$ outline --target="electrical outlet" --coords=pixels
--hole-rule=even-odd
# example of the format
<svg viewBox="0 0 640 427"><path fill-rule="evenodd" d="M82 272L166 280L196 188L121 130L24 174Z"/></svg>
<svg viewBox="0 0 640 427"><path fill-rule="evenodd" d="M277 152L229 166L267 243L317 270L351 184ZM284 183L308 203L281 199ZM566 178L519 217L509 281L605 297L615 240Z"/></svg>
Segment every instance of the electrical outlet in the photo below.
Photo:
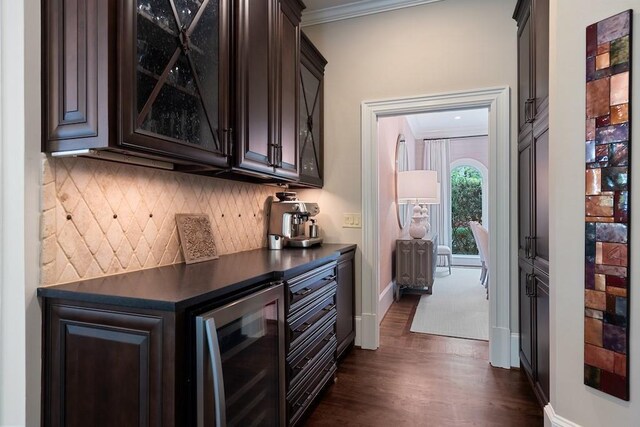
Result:
<svg viewBox="0 0 640 427"><path fill-rule="evenodd" d="M361 214L359 213L344 213L343 216L343 228L361 228Z"/></svg>

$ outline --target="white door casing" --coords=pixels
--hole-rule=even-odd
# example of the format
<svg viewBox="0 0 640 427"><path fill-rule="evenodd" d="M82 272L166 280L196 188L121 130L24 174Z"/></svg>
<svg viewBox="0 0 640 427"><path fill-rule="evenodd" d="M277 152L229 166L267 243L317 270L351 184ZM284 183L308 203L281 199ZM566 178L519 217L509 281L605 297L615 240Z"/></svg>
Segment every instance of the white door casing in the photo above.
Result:
<svg viewBox="0 0 640 427"><path fill-rule="evenodd" d="M489 319L490 363L497 367L510 368L511 339L510 326L510 272L515 260L511 253L510 216L511 192L510 186L511 168L510 119L510 99L508 86L450 93L361 102L362 189L363 226L362 233L362 306L360 343L363 349L377 349L379 345L379 323L378 314L379 292L378 262L380 254L378 224L378 155L377 118L455 109L489 108L489 207L490 259L495 260L495 265L490 266L492 273L489 278L490 308Z"/></svg>

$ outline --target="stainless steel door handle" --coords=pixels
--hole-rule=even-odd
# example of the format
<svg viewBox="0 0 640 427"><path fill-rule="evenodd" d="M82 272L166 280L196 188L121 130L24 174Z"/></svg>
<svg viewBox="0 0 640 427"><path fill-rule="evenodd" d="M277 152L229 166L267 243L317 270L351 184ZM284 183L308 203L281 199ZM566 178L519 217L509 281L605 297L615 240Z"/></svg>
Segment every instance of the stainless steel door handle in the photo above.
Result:
<svg viewBox="0 0 640 427"><path fill-rule="evenodd" d="M216 324L214 318L208 318L205 323L205 327L213 376L214 398L214 405L216 413L216 427L226 427L226 407L223 375L221 361L220 350L218 340Z"/></svg>

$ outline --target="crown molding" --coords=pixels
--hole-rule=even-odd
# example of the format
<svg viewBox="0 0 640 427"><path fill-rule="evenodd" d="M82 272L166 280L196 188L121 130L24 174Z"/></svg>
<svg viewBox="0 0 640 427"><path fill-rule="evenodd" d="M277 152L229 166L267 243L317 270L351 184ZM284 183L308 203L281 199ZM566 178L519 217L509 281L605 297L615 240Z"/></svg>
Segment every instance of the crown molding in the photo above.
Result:
<svg viewBox="0 0 640 427"><path fill-rule="evenodd" d="M412 132L413 136L417 139L431 139L446 138L448 139L463 138L471 136L480 136L488 134L488 126L464 126L458 125L452 128L444 129L434 129L424 130L424 126L421 126L416 116L416 115L406 117L407 122Z"/></svg>
<svg viewBox="0 0 640 427"><path fill-rule="evenodd" d="M342 5L322 9L303 11L301 26L305 27L341 20L349 19L388 11L443 1L444 0L369 0L367 1L356 1Z"/></svg>

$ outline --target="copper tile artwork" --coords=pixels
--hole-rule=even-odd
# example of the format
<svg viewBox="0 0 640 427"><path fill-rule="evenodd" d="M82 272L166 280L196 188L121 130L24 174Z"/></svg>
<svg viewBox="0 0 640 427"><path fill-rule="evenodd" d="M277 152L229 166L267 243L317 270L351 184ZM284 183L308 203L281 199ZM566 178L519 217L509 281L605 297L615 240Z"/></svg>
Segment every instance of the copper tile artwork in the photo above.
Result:
<svg viewBox="0 0 640 427"><path fill-rule="evenodd" d="M596 57L596 69L598 70L602 69L607 68L610 66L610 56L609 52L606 52Z"/></svg>
<svg viewBox="0 0 640 427"><path fill-rule="evenodd" d="M619 124L628 122L628 104L626 103L612 106L610 112L611 120L610 118L611 124ZM594 136L589 137L589 132L592 132L592 135L595 135L595 126L592 130L588 129L587 132L587 140L593 140Z"/></svg>
<svg viewBox="0 0 640 427"><path fill-rule="evenodd" d="M629 374L628 341L630 279L629 246L630 242L629 217L631 131L631 87L632 11L628 10L586 28L586 68L585 145L584 149L586 166L585 177L585 241L584 384L624 400L629 400Z"/></svg>
<svg viewBox="0 0 640 427"><path fill-rule="evenodd" d="M586 136L587 141L591 141L595 140L595 131L596 127L595 119L591 118L587 119L586 123L587 127L587 138Z"/></svg>
<svg viewBox="0 0 640 427"><path fill-rule="evenodd" d="M585 317L585 341L586 343L595 345L599 347L603 347L603 324L602 320L600 320L588 317Z"/></svg>
<svg viewBox="0 0 640 427"><path fill-rule="evenodd" d="M591 217L608 216L613 216L614 210L614 198L611 194L611 196L586 196L586 215Z"/></svg>
<svg viewBox="0 0 640 427"><path fill-rule="evenodd" d="M597 46L597 54L598 56L610 52L610 45L612 45L608 42L606 43L604 43Z"/></svg>
<svg viewBox="0 0 640 427"><path fill-rule="evenodd" d="M617 105L621 104L628 103L629 99L629 72L627 72L614 75L612 75L610 81L610 99L611 105Z"/></svg>
<svg viewBox="0 0 640 427"><path fill-rule="evenodd" d="M587 91L586 95L587 99L587 118L595 118L603 115L608 114L610 106L609 100L610 100L610 83L609 79L600 79L587 83Z"/></svg>

